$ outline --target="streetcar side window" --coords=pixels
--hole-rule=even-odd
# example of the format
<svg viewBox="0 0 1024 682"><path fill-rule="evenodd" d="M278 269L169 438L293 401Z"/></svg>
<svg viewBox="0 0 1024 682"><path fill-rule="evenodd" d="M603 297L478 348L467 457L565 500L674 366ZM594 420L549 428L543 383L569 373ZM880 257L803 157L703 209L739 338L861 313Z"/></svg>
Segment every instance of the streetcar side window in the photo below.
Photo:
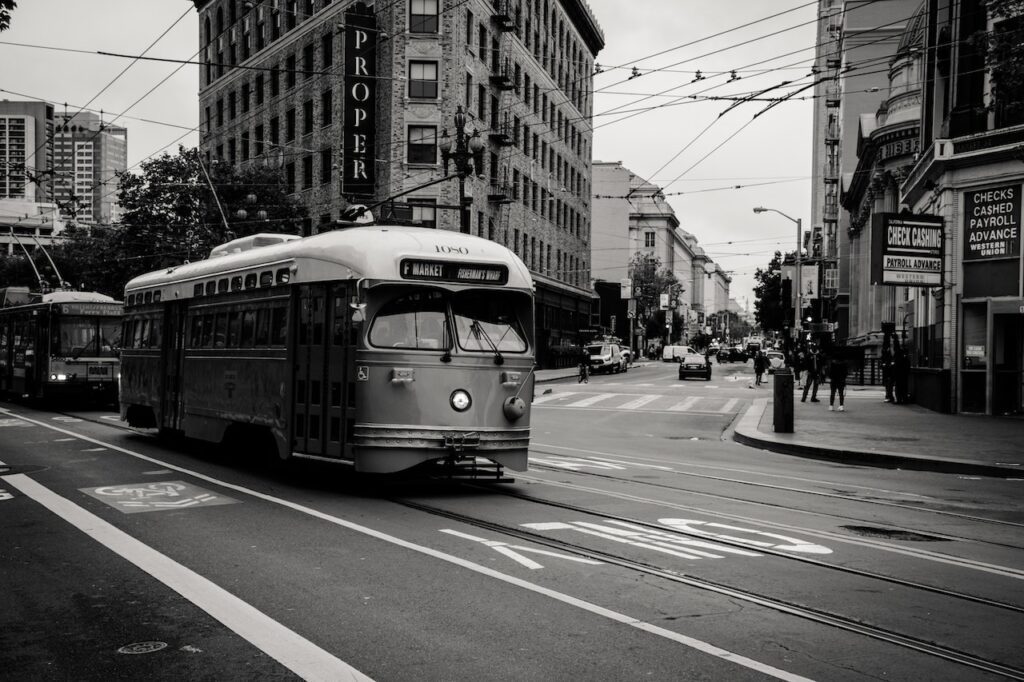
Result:
<svg viewBox="0 0 1024 682"><path fill-rule="evenodd" d="M152 302L152 292L148 291L144 293L144 303L148 304Z"/></svg>
<svg viewBox="0 0 1024 682"><path fill-rule="evenodd" d="M274 276L272 271L267 271L260 273L259 282L260 287L269 287L273 285L274 281Z"/></svg>
<svg viewBox="0 0 1024 682"><path fill-rule="evenodd" d="M199 297L203 296L204 292L204 287L202 283L194 284L193 297Z"/></svg>
<svg viewBox="0 0 1024 682"><path fill-rule="evenodd" d="M284 284L289 282L290 278L289 272L287 268L283 268L276 271L276 282L279 284Z"/></svg>
<svg viewBox="0 0 1024 682"><path fill-rule="evenodd" d="M270 339L270 309L262 308L257 311L256 322L256 345L262 347L269 345Z"/></svg>
<svg viewBox="0 0 1024 682"><path fill-rule="evenodd" d="M226 293L228 290L228 278L221 278L217 283L217 293Z"/></svg>
<svg viewBox="0 0 1024 682"><path fill-rule="evenodd" d="M244 288L247 289L256 288L257 282L257 275L254 273L245 275Z"/></svg>
<svg viewBox="0 0 1024 682"><path fill-rule="evenodd" d="M160 302L161 298L161 292L162 291L158 290L153 293L153 302L156 303Z"/></svg>
<svg viewBox="0 0 1024 682"><path fill-rule="evenodd" d="M137 320L135 331L134 329L133 344L133 348L143 348L144 346L145 340L148 335L148 320Z"/></svg>
<svg viewBox="0 0 1024 682"><path fill-rule="evenodd" d="M150 327L149 348L160 348L162 341L162 321L158 318L153 318L150 323Z"/></svg>
<svg viewBox="0 0 1024 682"><path fill-rule="evenodd" d="M271 330L272 335L271 340L271 345L276 346L285 346L287 339L287 322L286 307L279 306L272 309Z"/></svg>
<svg viewBox="0 0 1024 682"><path fill-rule="evenodd" d="M242 289L243 281L242 276L233 276L230 281L230 287L231 291L238 291Z"/></svg>
<svg viewBox="0 0 1024 682"><path fill-rule="evenodd" d="M238 348L241 334L241 313L237 311L233 311L228 314L228 326L227 347Z"/></svg>
<svg viewBox="0 0 1024 682"><path fill-rule="evenodd" d="M131 306L134 305L135 301L135 294L129 294L127 297L126 304L127 306Z"/></svg>
<svg viewBox="0 0 1024 682"><path fill-rule="evenodd" d="M190 347L194 348L202 346L203 324L203 316L197 316L192 318L190 341Z"/></svg>
<svg viewBox="0 0 1024 682"><path fill-rule="evenodd" d="M214 281L206 282L205 288L205 292L207 296L212 295L216 293L216 284Z"/></svg>
<svg viewBox="0 0 1024 682"><path fill-rule="evenodd" d="M202 341L201 345L204 347L212 347L213 329L213 314L203 314L202 335Z"/></svg>
<svg viewBox="0 0 1024 682"><path fill-rule="evenodd" d="M241 334L240 346L244 348L250 348L254 346L255 312L250 310L242 313Z"/></svg>
<svg viewBox="0 0 1024 682"><path fill-rule="evenodd" d="M216 313L214 320L214 329L213 344L214 348L220 349L225 347L227 338L227 323L228 321L226 313Z"/></svg>

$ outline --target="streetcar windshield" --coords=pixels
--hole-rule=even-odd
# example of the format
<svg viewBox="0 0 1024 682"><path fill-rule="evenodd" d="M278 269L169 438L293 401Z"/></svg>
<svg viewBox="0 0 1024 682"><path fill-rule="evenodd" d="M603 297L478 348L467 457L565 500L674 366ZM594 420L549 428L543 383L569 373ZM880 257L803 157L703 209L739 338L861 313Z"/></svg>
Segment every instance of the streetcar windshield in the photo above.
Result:
<svg viewBox="0 0 1024 682"><path fill-rule="evenodd" d="M404 348L424 350L435 350L449 347L446 319L446 302L444 293L435 289L431 291L419 291L399 297L384 305L375 317L369 332L369 341L373 346L389 348Z"/></svg>
<svg viewBox="0 0 1024 682"><path fill-rule="evenodd" d="M120 325L117 318L101 319L86 317L62 317L53 339L51 350L52 355L99 357L115 357L120 344Z"/></svg>
<svg viewBox="0 0 1024 682"><path fill-rule="evenodd" d="M505 292L485 291L468 291L456 294L452 297L451 304L459 346L466 351L498 352L525 352L528 345L520 323L514 312L520 307L521 299L517 295Z"/></svg>

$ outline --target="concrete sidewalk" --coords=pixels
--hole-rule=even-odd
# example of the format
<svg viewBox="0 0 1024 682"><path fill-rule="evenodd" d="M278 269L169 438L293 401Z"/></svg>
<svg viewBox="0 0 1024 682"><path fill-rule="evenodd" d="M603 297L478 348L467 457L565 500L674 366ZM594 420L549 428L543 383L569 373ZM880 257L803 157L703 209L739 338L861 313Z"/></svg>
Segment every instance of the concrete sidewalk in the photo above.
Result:
<svg viewBox="0 0 1024 682"><path fill-rule="evenodd" d="M884 393L878 389L848 389L845 412L828 412L828 384L819 393L820 403L802 403L795 398L794 433L774 433L774 401L769 397L758 398L737 422L734 439L743 444L782 453L854 464L975 475L1006 477L1024 477L1024 418L942 414L914 405L896 405L884 402Z"/></svg>

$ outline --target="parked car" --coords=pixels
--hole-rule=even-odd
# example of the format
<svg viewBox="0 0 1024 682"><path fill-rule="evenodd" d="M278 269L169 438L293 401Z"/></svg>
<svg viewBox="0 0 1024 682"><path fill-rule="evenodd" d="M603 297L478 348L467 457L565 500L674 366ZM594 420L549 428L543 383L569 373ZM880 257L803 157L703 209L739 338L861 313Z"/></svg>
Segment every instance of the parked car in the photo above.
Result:
<svg viewBox="0 0 1024 682"><path fill-rule="evenodd" d="M593 344L586 347L589 358L589 362L592 373L606 372L607 373L615 373L628 371L626 361L622 354L620 346L613 343L603 343L601 344Z"/></svg>
<svg viewBox="0 0 1024 682"><path fill-rule="evenodd" d="M747 354L738 346L734 346L727 348L722 348L719 352L718 358L720 362L746 362L747 358Z"/></svg>
<svg viewBox="0 0 1024 682"><path fill-rule="evenodd" d="M772 374L777 370L785 367L785 358L783 353L779 351L769 351L765 354L768 361L768 373Z"/></svg>
<svg viewBox="0 0 1024 682"><path fill-rule="evenodd" d="M712 374L711 364L707 360L704 355L694 353L683 356L680 361L678 372L678 378L682 380L690 377L701 378L709 382Z"/></svg>
<svg viewBox="0 0 1024 682"><path fill-rule="evenodd" d="M668 345L663 348L662 360L665 362L679 362L682 357L688 354L694 354L697 352L689 346L679 345Z"/></svg>

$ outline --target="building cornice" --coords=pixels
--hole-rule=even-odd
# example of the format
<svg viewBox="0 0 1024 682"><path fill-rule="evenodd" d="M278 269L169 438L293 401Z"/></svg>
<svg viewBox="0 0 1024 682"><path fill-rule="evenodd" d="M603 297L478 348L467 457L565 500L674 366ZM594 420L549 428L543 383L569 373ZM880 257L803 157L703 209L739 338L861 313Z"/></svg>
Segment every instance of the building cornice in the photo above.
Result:
<svg viewBox="0 0 1024 682"><path fill-rule="evenodd" d="M589 49L595 56L605 45L603 33L585 0L560 0L562 7Z"/></svg>

